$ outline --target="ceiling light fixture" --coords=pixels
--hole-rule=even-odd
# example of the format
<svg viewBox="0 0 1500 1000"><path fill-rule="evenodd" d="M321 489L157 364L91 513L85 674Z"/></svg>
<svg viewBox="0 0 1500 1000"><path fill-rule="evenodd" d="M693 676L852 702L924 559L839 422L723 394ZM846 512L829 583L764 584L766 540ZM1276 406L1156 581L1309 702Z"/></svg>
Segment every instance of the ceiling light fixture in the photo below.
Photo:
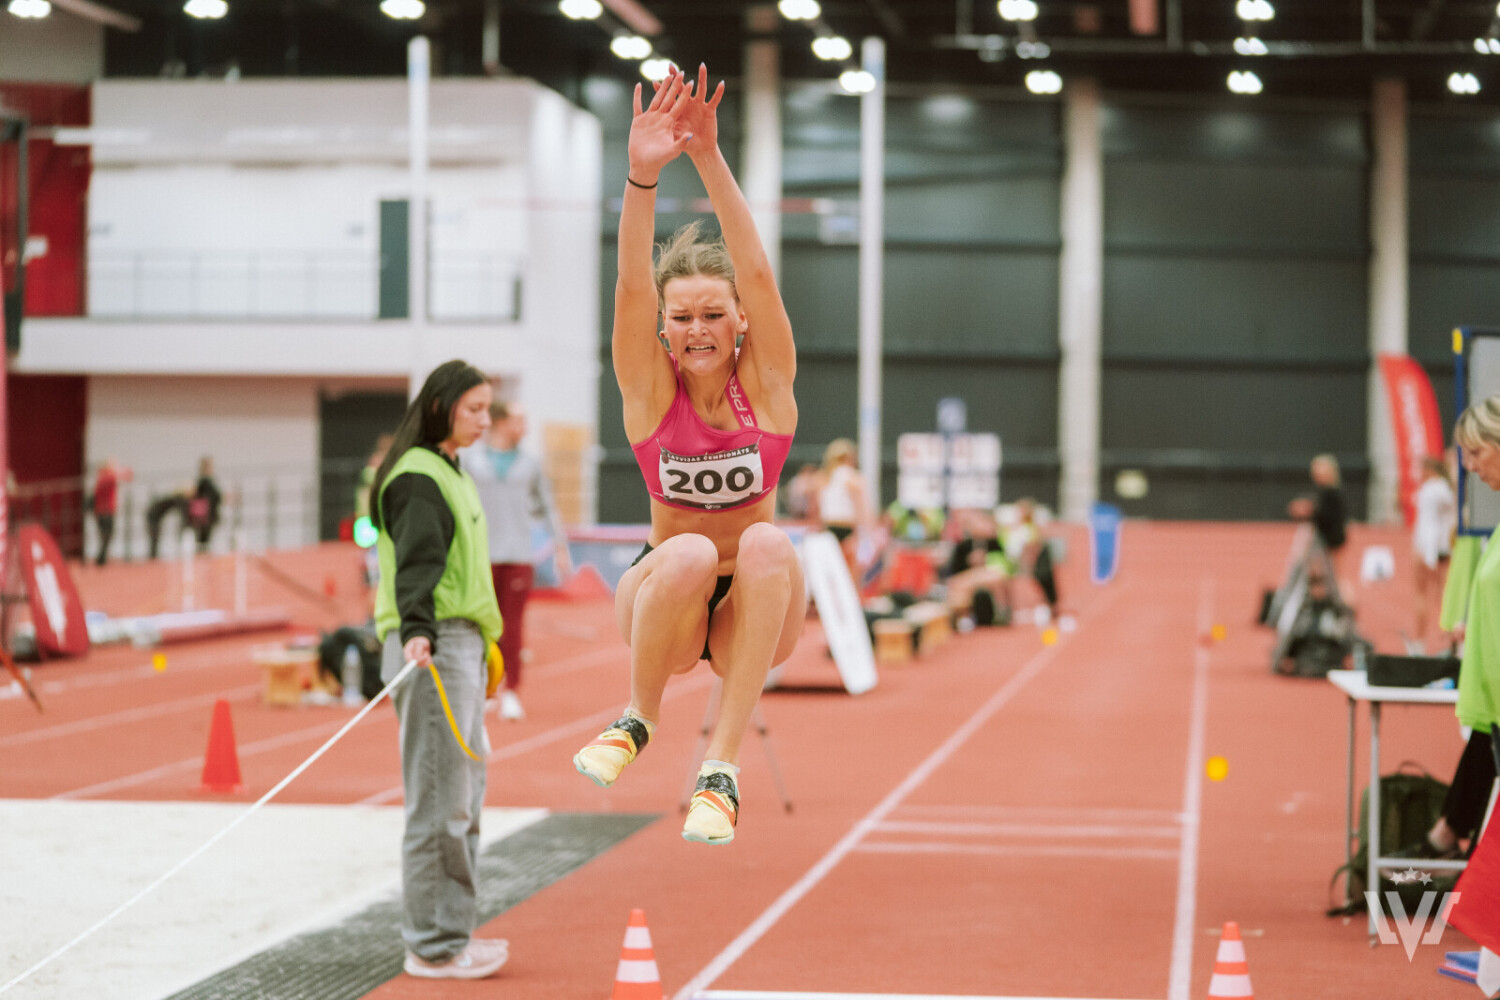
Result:
<svg viewBox="0 0 1500 1000"><path fill-rule="evenodd" d="M183 7L184 12L195 18L202 19L221 19L227 14L228 6L226 0L187 0Z"/></svg>
<svg viewBox="0 0 1500 1000"><path fill-rule="evenodd" d="M644 60L652 54L652 46L649 40L638 35L622 34L614 36L610 44L610 49L617 57L627 60Z"/></svg>
<svg viewBox="0 0 1500 1000"><path fill-rule="evenodd" d="M789 20L798 21L808 21L817 19L821 13L821 7L817 0L779 0L778 8L783 17Z"/></svg>
<svg viewBox="0 0 1500 1000"><path fill-rule="evenodd" d="M675 66L672 61L664 57L652 57L642 61L640 67L641 74L649 80L654 81L664 80L674 70Z"/></svg>
<svg viewBox="0 0 1500 1000"><path fill-rule="evenodd" d="M47 17L51 10L51 4L46 0L10 0L8 7L9 13L17 17L25 19L38 19Z"/></svg>
<svg viewBox="0 0 1500 1000"><path fill-rule="evenodd" d="M381 0L380 9L386 16L396 20L416 20L422 17L425 12L425 4L420 0Z"/></svg>
<svg viewBox="0 0 1500 1000"><path fill-rule="evenodd" d="M1265 43L1257 37L1248 36L1236 38L1233 43L1234 50L1238 54L1248 56L1263 56L1269 53Z"/></svg>
<svg viewBox="0 0 1500 1000"><path fill-rule="evenodd" d="M1022 59L1044 59L1050 55L1050 47L1046 42L1023 40L1016 43L1015 49L1017 56Z"/></svg>
<svg viewBox="0 0 1500 1000"><path fill-rule="evenodd" d="M874 75L864 70L851 69L841 73L838 79L841 87L849 94L863 94L872 92L876 86L876 80Z"/></svg>
<svg viewBox="0 0 1500 1000"><path fill-rule="evenodd" d="M560 0L558 7L560 12L569 19L576 20L593 20L599 18L603 12L602 4L597 0Z"/></svg>
<svg viewBox="0 0 1500 1000"><path fill-rule="evenodd" d="M1238 0L1235 8L1237 16L1243 21L1270 21L1275 17L1275 11L1273 5L1267 0Z"/></svg>
<svg viewBox="0 0 1500 1000"><path fill-rule="evenodd" d="M1479 81L1474 74L1466 72L1454 72L1448 77L1447 84L1449 90L1456 95L1471 95L1478 94L1481 88Z"/></svg>
<svg viewBox="0 0 1500 1000"><path fill-rule="evenodd" d="M1491 37L1489 38L1476 38L1474 41L1474 47L1477 52L1481 54L1491 54L1500 55L1500 38Z"/></svg>
<svg viewBox="0 0 1500 1000"><path fill-rule="evenodd" d="M1000 16L1006 21L1034 21L1038 15L1038 7L1035 0L998 0L997 6Z"/></svg>
<svg viewBox="0 0 1500 1000"><path fill-rule="evenodd" d="M1261 93L1263 89L1262 82L1254 72L1248 71L1234 71L1229 74L1227 80L1228 89L1232 92L1238 94L1252 95Z"/></svg>
<svg viewBox="0 0 1500 1000"><path fill-rule="evenodd" d="M1027 89L1034 94L1043 95L1058 94L1062 88L1062 79L1059 74L1051 70L1034 70L1027 73L1024 80Z"/></svg>
<svg viewBox="0 0 1500 1000"><path fill-rule="evenodd" d="M812 43L812 50L819 59L827 61L839 61L849 59L853 53L852 45L846 38L836 35L823 35L815 38Z"/></svg>

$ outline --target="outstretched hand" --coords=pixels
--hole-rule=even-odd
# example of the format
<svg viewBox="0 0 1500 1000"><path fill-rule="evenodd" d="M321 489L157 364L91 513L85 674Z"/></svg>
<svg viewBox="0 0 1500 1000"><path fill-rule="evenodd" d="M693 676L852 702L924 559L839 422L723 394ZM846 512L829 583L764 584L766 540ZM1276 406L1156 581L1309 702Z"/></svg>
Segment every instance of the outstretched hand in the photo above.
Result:
<svg viewBox="0 0 1500 1000"><path fill-rule="evenodd" d="M677 120L678 132L686 137L686 150L690 156L711 151L717 146L717 128L716 111L724 93L725 85L721 79L710 98L708 95L708 73L705 64L700 63L696 89L689 83L687 98ZM658 95L669 85L672 76L656 84Z"/></svg>
<svg viewBox="0 0 1500 1000"><path fill-rule="evenodd" d="M685 150L693 137L691 131L680 126L681 120L690 102L692 85L675 73L658 85L650 104L643 109L641 85L636 84L633 101L633 117L628 143L628 149L631 177L640 184L654 184L661 169Z"/></svg>

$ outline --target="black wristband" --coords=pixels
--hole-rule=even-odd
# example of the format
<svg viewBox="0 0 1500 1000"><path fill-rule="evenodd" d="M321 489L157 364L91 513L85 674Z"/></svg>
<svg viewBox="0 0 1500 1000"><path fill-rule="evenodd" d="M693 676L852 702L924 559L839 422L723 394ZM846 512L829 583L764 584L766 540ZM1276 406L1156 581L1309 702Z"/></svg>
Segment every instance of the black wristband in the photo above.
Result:
<svg viewBox="0 0 1500 1000"><path fill-rule="evenodd" d="M658 185L659 181L648 185L637 182L627 174L627 182L631 185L638 188L646 190L655 189Z"/></svg>

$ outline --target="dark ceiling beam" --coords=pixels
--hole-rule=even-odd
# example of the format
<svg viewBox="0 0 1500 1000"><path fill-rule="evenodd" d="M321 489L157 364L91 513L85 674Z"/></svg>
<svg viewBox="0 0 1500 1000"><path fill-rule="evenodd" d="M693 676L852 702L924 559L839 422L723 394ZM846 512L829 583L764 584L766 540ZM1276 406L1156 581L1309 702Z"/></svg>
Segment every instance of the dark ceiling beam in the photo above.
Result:
<svg viewBox="0 0 1500 1000"><path fill-rule="evenodd" d="M1266 40L1267 56L1261 58L1335 57L1371 55L1412 56L1451 56L1457 53L1472 53L1472 41L1422 42L1390 42L1367 45L1363 42L1282 41ZM1050 37L1045 40L1054 53L1096 56L1148 56L1174 53L1205 57L1237 55L1231 42L1214 42L1194 41L1180 48L1174 48L1166 41L1151 39L1113 39ZM1006 35L933 36L932 45L940 49L984 51L1002 51L1013 48L1017 38Z"/></svg>

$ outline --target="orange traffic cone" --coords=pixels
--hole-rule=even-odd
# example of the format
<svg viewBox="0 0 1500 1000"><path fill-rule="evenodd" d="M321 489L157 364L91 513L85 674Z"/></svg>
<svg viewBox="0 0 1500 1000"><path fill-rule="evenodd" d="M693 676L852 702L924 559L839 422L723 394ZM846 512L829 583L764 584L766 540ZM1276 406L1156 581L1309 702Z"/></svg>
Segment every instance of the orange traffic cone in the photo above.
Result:
<svg viewBox="0 0 1500 1000"><path fill-rule="evenodd" d="M1218 948L1213 974L1208 993L1208 1000L1254 1000L1244 947L1238 924L1231 921L1225 923Z"/></svg>
<svg viewBox="0 0 1500 1000"><path fill-rule="evenodd" d="M643 909L632 909L623 944L611 1000L663 1000L663 990Z"/></svg>
<svg viewBox="0 0 1500 1000"><path fill-rule="evenodd" d="M243 789L229 704L227 700L220 699L215 702L199 792L234 793Z"/></svg>

